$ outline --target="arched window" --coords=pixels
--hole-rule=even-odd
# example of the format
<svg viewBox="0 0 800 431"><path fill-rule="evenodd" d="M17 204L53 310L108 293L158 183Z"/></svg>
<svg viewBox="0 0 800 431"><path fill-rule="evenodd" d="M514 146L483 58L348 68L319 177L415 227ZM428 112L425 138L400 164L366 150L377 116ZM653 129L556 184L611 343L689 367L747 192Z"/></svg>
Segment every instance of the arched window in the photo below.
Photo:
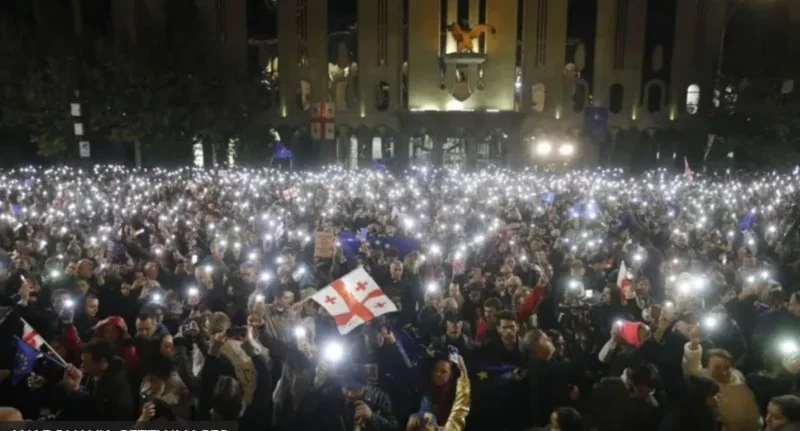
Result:
<svg viewBox="0 0 800 431"><path fill-rule="evenodd" d="M297 104L300 109L304 111L308 110L311 104L310 100L311 96L311 86L309 82L304 80L300 80L298 84L297 93Z"/></svg>
<svg viewBox="0 0 800 431"><path fill-rule="evenodd" d="M609 105L609 111L614 114L620 113L622 111L624 103L624 88L620 83L616 83L610 86Z"/></svg>
<svg viewBox="0 0 800 431"><path fill-rule="evenodd" d="M543 112L545 108L546 100L546 86L542 83L537 83L532 86L532 108L534 112Z"/></svg>
<svg viewBox="0 0 800 431"><path fill-rule="evenodd" d="M660 112L663 106L663 94L661 85L656 82L648 86L646 96L648 112L652 113L656 113Z"/></svg>
<svg viewBox="0 0 800 431"><path fill-rule="evenodd" d="M371 150L372 156L372 160L379 160L383 158L383 141L381 137L375 136L372 140L372 146Z"/></svg>
<svg viewBox="0 0 800 431"><path fill-rule="evenodd" d="M377 110L383 112L388 110L390 105L390 87L388 83L384 81L380 81L377 85L376 90L376 102L375 100Z"/></svg>
<svg viewBox="0 0 800 431"><path fill-rule="evenodd" d="M699 111L700 97L700 89L699 85L695 84L690 84L687 89L686 102L686 110L690 115L694 115Z"/></svg>
<svg viewBox="0 0 800 431"><path fill-rule="evenodd" d="M575 85L572 98L573 100L573 112L582 112L584 109L586 104L588 83L581 79L576 82Z"/></svg>

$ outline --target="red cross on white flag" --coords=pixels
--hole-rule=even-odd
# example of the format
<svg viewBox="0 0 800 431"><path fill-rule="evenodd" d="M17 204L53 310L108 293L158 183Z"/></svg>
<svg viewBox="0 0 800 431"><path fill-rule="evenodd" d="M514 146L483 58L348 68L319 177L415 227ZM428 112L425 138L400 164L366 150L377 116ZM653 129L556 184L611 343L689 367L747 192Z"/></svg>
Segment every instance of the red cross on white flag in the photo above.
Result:
<svg viewBox="0 0 800 431"><path fill-rule="evenodd" d="M363 323L386 313L397 311L396 305L385 295L377 284L364 269L358 268L322 289L311 298L322 306L334 319L341 334L346 334Z"/></svg>
<svg viewBox="0 0 800 431"><path fill-rule="evenodd" d="M22 318L23 324L24 322L22 340L28 344L36 349L41 349L41 346L45 344L45 340L28 324L29 323Z"/></svg>
<svg viewBox="0 0 800 431"><path fill-rule="evenodd" d="M312 104L311 111L311 135L313 140L330 140L335 139L336 135L334 118L335 120L335 106L331 103L321 102Z"/></svg>

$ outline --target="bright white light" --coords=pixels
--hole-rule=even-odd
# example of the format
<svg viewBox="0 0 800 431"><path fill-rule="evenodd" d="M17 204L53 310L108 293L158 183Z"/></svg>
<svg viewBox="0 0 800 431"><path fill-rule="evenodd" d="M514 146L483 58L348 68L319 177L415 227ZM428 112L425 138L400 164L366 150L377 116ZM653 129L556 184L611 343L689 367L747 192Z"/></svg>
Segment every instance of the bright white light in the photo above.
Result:
<svg viewBox="0 0 800 431"><path fill-rule="evenodd" d="M439 287L438 283L434 282L430 282L426 285L426 289L428 293L436 293L439 291Z"/></svg>
<svg viewBox="0 0 800 431"><path fill-rule="evenodd" d="M264 295L259 293L255 297L256 302L264 302L265 298L265 296Z"/></svg>
<svg viewBox="0 0 800 431"><path fill-rule="evenodd" d="M718 326L719 322L719 319L715 316L708 316L703 319L702 326L707 329L714 329Z"/></svg>
<svg viewBox="0 0 800 431"><path fill-rule="evenodd" d="M770 274L769 272L765 270L766 271L762 271L760 275L762 280L768 280L770 276Z"/></svg>
<svg viewBox="0 0 800 431"><path fill-rule="evenodd" d="M258 255L254 252L250 252L248 255L248 260L256 260L257 256Z"/></svg>
<svg viewBox="0 0 800 431"><path fill-rule="evenodd" d="M189 297L190 296L195 296L199 295L199 289L196 287L190 287L188 290Z"/></svg>
<svg viewBox="0 0 800 431"><path fill-rule="evenodd" d="M783 340L778 345L780 352L785 355L793 355L797 354L800 349L797 343L793 340Z"/></svg>
<svg viewBox="0 0 800 431"><path fill-rule="evenodd" d="M636 254L634 254L633 259L634 261L639 262L643 260L643 258L642 254L638 253Z"/></svg>
<svg viewBox="0 0 800 431"><path fill-rule="evenodd" d="M594 291L590 290L586 290L584 293L585 297L586 298L588 299L593 297Z"/></svg>
<svg viewBox="0 0 800 431"><path fill-rule="evenodd" d="M449 111L459 111L463 110L464 106L464 104L463 103L456 100L452 100L447 102L446 106L446 110Z"/></svg>
<svg viewBox="0 0 800 431"><path fill-rule="evenodd" d="M75 304L74 300L68 298L64 300L64 304L63 304L65 308L73 308Z"/></svg>
<svg viewBox="0 0 800 431"><path fill-rule="evenodd" d="M324 347L323 354L323 358L327 361L333 363L338 363L343 359L344 355L344 348L340 343L336 342L330 342Z"/></svg>
<svg viewBox="0 0 800 431"><path fill-rule="evenodd" d="M294 328L294 334L296 338L301 339L305 338L307 334L307 332L305 328L300 326Z"/></svg>
<svg viewBox="0 0 800 431"><path fill-rule="evenodd" d="M574 290L579 288L580 284L579 282L575 280L571 280L569 284L569 288Z"/></svg>
<svg viewBox="0 0 800 431"><path fill-rule="evenodd" d="M536 153L541 156L545 156L549 155L552 151L552 145L550 142L546 141L542 141L536 145Z"/></svg>
<svg viewBox="0 0 800 431"><path fill-rule="evenodd" d="M162 301L162 295L157 293L154 293L152 297L152 302L159 303Z"/></svg>
<svg viewBox="0 0 800 431"><path fill-rule="evenodd" d="M558 151L561 156L563 156L568 157L573 155L575 151L575 149L574 145L570 144L564 144L559 147Z"/></svg>
<svg viewBox="0 0 800 431"><path fill-rule="evenodd" d="M430 253L434 255L438 255L441 254L441 247L437 244L432 244L430 247Z"/></svg>
<svg viewBox="0 0 800 431"><path fill-rule="evenodd" d="M262 281L266 281L270 280L271 276L272 275L268 272L265 271L261 273L259 279Z"/></svg>

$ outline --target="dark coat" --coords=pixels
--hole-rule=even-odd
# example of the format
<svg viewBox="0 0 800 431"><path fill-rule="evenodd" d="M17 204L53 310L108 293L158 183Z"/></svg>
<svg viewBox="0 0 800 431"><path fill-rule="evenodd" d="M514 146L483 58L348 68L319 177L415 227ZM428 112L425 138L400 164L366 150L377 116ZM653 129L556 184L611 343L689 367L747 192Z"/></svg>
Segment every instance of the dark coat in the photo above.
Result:
<svg viewBox="0 0 800 431"><path fill-rule="evenodd" d="M135 406L125 371L124 363L121 358L114 357L104 374L98 379L89 379L84 388L74 392L66 393L63 410L57 419L69 421L81 420L100 421L130 421L136 418Z"/></svg>

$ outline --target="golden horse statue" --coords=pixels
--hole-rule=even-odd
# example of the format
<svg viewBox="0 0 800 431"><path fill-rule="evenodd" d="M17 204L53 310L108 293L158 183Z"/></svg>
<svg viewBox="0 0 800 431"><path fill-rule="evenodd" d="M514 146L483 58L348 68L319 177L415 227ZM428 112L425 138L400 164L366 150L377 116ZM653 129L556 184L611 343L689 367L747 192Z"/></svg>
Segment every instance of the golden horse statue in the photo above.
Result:
<svg viewBox="0 0 800 431"><path fill-rule="evenodd" d="M446 27L457 43L457 52L473 52L472 40L486 33L495 34L497 29L493 26L488 24L481 24L474 27L470 27L466 25L463 27L457 23L452 23Z"/></svg>

